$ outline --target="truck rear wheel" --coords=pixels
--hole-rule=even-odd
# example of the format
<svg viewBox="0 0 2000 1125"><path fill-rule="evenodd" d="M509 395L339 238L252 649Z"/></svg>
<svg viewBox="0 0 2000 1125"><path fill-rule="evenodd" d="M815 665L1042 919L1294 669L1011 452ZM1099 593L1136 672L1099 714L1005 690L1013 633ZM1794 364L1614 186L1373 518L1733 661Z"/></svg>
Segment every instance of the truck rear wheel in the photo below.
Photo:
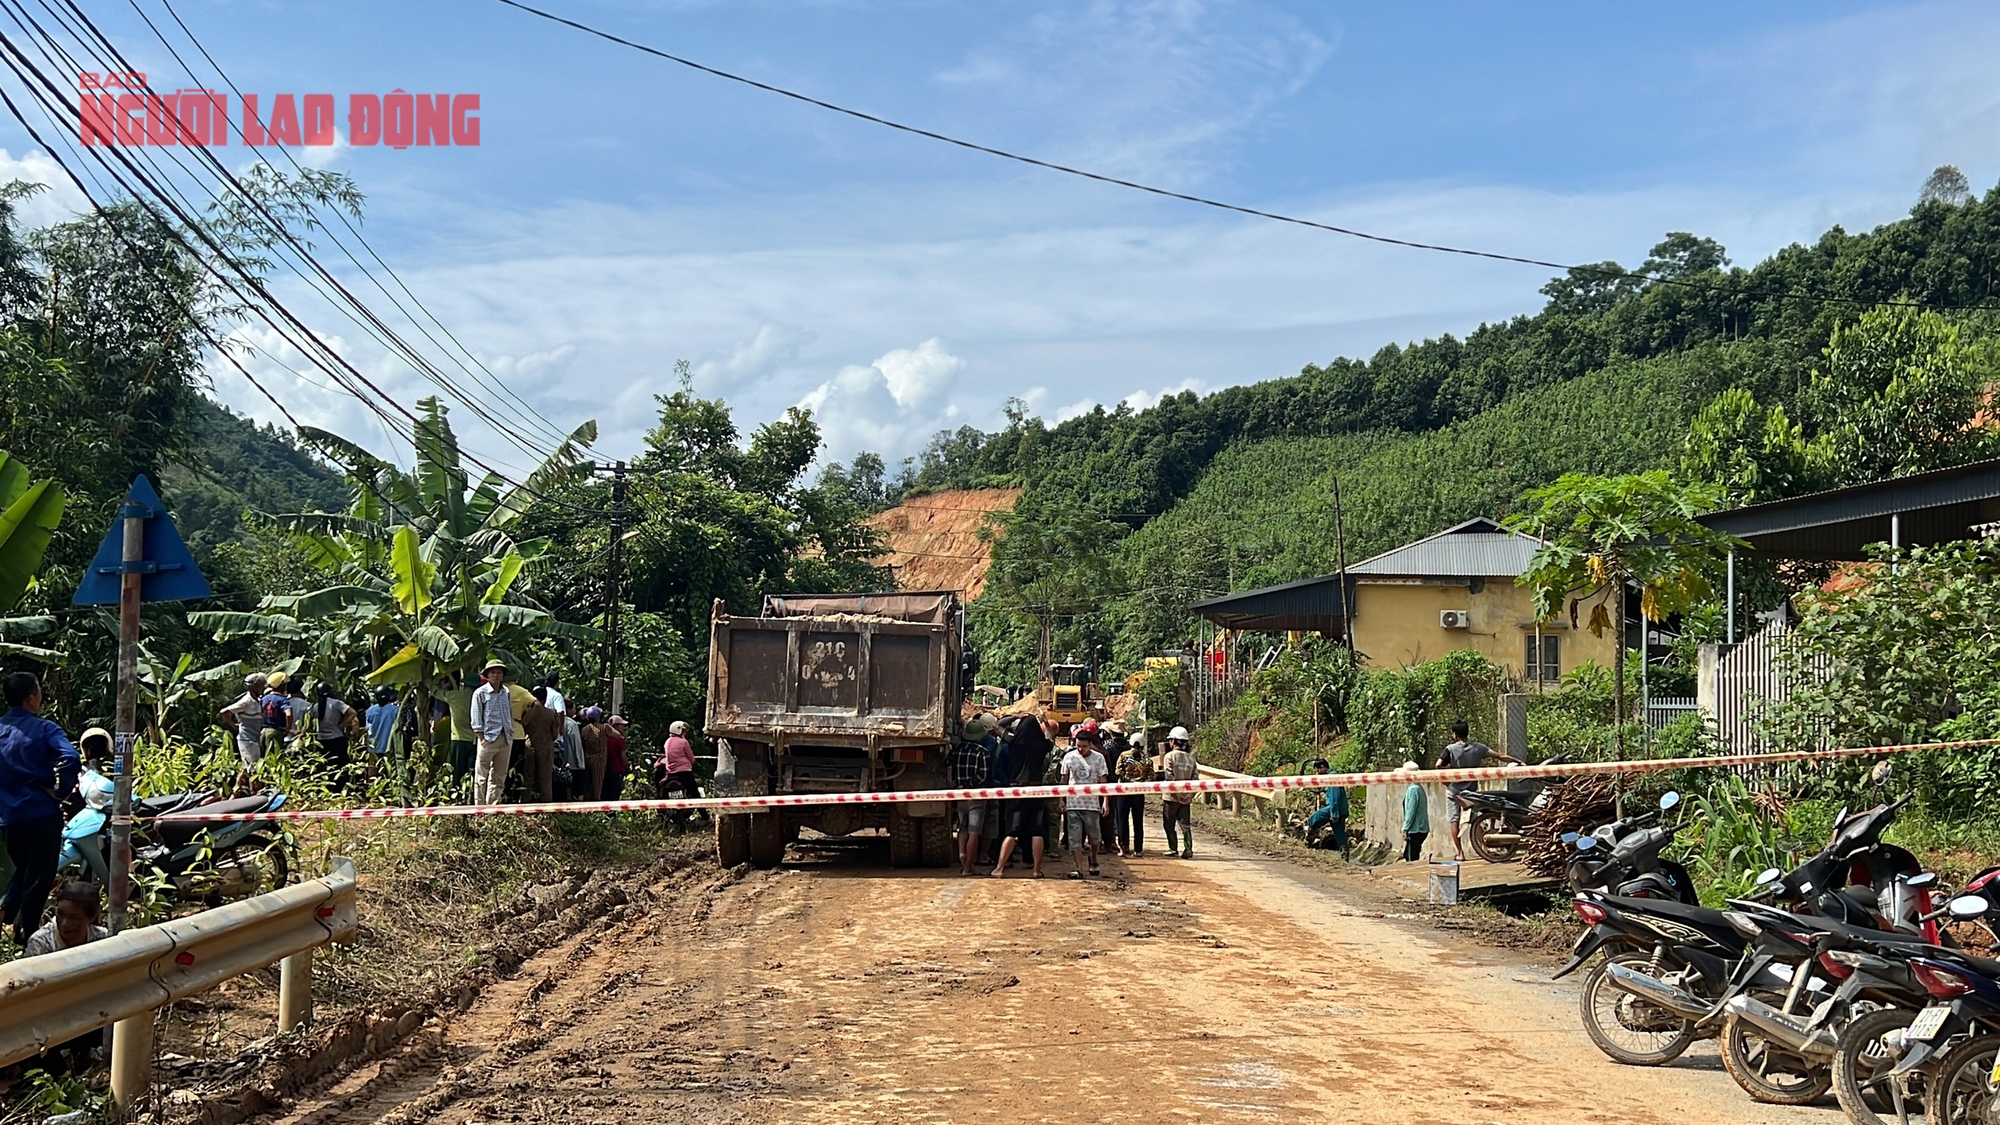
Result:
<svg viewBox="0 0 2000 1125"><path fill-rule="evenodd" d="M783 859L786 843L781 823L781 814L776 811L751 814L747 818L747 840L749 860L759 868L773 868L779 865Z"/></svg>
<svg viewBox="0 0 2000 1125"><path fill-rule="evenodd" d="M956 844L952 830L952 818L947 816L920 818L923 861L926 866L935 867L952 866L958 859Z"/></svg>
<svg viewBox="0 0 2000 1125"><path fill-rule="evenodd" d="M744 814L716 813L715 818L716 848L717 863L724 869L731 869L750 860L749 816Z"/></svg>
<svg viewBox="0 0 2000 1125"><path fill-rule="evenodd" d="M923 861L923 843L920 820L907 815L900 809L892 807L889 818L890 860L893 867L919 867Z"/></svg>

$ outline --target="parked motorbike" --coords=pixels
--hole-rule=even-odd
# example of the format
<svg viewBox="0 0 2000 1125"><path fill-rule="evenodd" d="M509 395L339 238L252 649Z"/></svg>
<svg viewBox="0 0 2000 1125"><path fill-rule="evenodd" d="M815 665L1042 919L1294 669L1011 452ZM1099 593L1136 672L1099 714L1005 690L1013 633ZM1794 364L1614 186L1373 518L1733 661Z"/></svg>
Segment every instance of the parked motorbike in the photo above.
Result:
<svg viewBox="0 0 2000 1125"><path fill-rule="evenodd" d="M156 881L177 898L214 904L282 887L290 882L290 857L276 820L216 822L201 818L214 814L275 812L286 803L285 793L270 789L247 797L218 801L208 792L186 792L133 800L133 875L138 882ZM60 868L106 880L109 852L109 780L94 773L79 783L86 790L85 805L66 825Z"/></svg>
<svg viewBox="0 0 2000 1125"><path fill-rule="evenodd" d="M74 800L78 808L65 824L57 868L67 876L92 879L102 886L108 881L109 817L115 791L114 781L95 770L87 768L81 772ZM133 798L132 808L135 825L135 840L143 838L144 826L162 814L198 807L214 800L216 795L207 791L188 791L147 798Z"/></svg>
<svg viewBox="0 0 2000 1125"><path fill-rule="evenodd" d="M1458 795L1466 808L1468 837L1475 853L1489 862L1499 863L1512 862L1528 846L1525 828L1529 816L1549 800L1549 787L1562 779L1555 778L1513 783L1501 790L1473 790ZM1541 764L1560 764L1564 759L1564 755L1554 755Z"/></svg>
<svg viewBox="0 0 2000 1125"><path fill-rule="evenodd" d="M1553 977L1559 980L1603 952L1581 983L1579 1006L1586 1033L1606 1056L1631 1065L1660 1066L1678 1057L1695 1041L1717 1034L1709 1018L1730 983L1732 970L1744 954L1747 938L1718 911L1669 899L1641 899L1588 891L1577 894L1572 909L1591 927L1580 937L1570 960Z"/></svg>
<svg viewBox="0 0 2000 1125"><path fill-rule="evenodd" d="M1920 953L1945 953L1912 929L1859 927L1826 918L1793 913L1741 899L1724 916L1751 940L1748 952L1721 1004L1720 1052L1730 1076L1756 1100L1773 1104L1806 1104L1823 1096L1836 1081L1833 1071L1839 1034L1854 1018L1881 1008L1921 1004L1927 993L1907 967L1908 957ZM1784 989L1769 988L1768 976L1785 979ZM1927 886L1934 876L1915 877Z"/></svg>
<svg viewBox="0 0 2000 1125"><path fill-rule="evenodd" d="M1787 875L1770 868L1760 875L1752 900L1778 903L1793 911L1803 911L1856 925L1891 929L1897 916L1929 914L1936 909L1926 889L1910 902L1884 904L1883 893L1894 888L1898 876L1909 878L1921 874L1921 864L1910 851L1882 841L1881 836L1911 798L1907 797L1858 812L1843 808L1836 818L1827 846ZM1934 942L1940 939L1933 920L1925 936Z"/></svg>
<svg viewBox="0 0 2000 1125"><path fill-rule="evenodd" d="M1662 898L1694 906L1698 900L1691 875L1681 863L1662 857L1663 850L1671 843L1679 826L1659 823L1664 815L1680 805L1679 793L1671 792L1663 795L1656 810L1622 818L1586 834L1566 834L1561 838L1577 851L1566 867L1571 886L1578 891L1594 890L1635 898Z"/></svg>

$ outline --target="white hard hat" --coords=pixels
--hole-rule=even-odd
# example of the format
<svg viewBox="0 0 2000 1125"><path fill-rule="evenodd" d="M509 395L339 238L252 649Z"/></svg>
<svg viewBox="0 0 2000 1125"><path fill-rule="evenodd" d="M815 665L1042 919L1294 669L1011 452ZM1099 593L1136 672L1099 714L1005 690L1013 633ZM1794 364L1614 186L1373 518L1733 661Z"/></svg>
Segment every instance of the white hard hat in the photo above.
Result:
<svg viewBox="0 0 2000 1125"><path fill-rule="evenodd" d="M1183 726L1175 726L1170 731L1167 736L1168 741L1189 741L1191 737L1187 729Z"/></svg>

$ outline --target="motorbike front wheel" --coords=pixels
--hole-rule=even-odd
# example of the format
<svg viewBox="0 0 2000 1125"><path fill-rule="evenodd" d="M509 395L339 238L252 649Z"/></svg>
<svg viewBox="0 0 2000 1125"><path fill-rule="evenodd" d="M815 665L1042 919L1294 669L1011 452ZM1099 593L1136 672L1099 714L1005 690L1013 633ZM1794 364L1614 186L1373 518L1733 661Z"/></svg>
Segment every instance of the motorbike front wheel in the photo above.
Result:
<svg viewBox="0 0 2000 1125"><path fill-rule="evenodd" d="M1720 1039L1720 1051L1725 1068L1735 1081L1757 1102L1781 1105L1804 1105L1819 1100L1832 1086L1830 1067L1809 1063L1768 1040L1754 1027L1732 1015L1725 1022Z"/></svg>
<svg viewBox="0 0 2000 1125"><path fill-rule="evenodd" d="M1918 1013L1906 1008L1886 1008L1863 1015L1841 1031L1831 1071L1835 1095L1850 1121L1857 1125L1898 1125L1923 1110L1923 1075L1920 1069L1897 1080L1869 1083L1897 1063L1900 1032L1909 1027ZM1901 1098L1901 1114L1896 1103Z"/></svg>
<svg viewBox="0 0 2000 1125"><path fill-rule="evenodd" d="M1610 950L1586 975L1580 988L1580 1012L1585 1030L1593 1043L1611 1059L1630 1065L1659 1066L1675 1060L1698 1038L1694 1023L1619 989L1608 980L1605 966L1613 961L1636 971L1651 974L1654 970L1649 951L1638 949Z"/></svg>
<svg viewBox="0 0 2000 1125"><path fill-rule="evenodd" d="M1993 1114L2000 1106L2000 1090L1991 1079L1996 1056L2000 1056L2000 1035L1981 1035L1966 1040L1953 1047L1940 1059L1927 1102L1925 1120L1928 1125L1975 1125L1993 1120Z"/></svg>

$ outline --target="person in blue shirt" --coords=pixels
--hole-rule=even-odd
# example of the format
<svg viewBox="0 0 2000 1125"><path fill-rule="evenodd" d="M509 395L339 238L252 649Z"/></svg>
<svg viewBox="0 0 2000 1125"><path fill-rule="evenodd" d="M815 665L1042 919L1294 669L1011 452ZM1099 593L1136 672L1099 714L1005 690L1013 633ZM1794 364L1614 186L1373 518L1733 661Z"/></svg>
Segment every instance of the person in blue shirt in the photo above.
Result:
<svg viewBox="0 0 2000 1125"><path fill-rule="evenodd" d="M1332 834L1328 846L1345 854L1349 847L1347 824L1349 813L1349 795L1344 787L1330 786L1322 790L1324 801L1323 806L1308 817L1305 827L1305 837L1309 846L1314 846L1321 828L1331 826ZM1325 759L1315 759L1311 764L1314 772L1323 775L1331 772L1330 765Z"/></svg>
<svg viewBox="0 0 2000 1125"><path fill-rule="evenodd" d="M366 710L365 721L368 732L369 751L379 756L390 756L398 732L399 706L395 689L386 686L377 689L375 703Z"/></svg>
<svg viewBox="0 0 2000 1125"><path fill-rule="evenodd" d="M13 926L16 942L23 944L41 925L41 916L54 883L62 841L63 799L76 788L80 766L79 753L60 726L39 716L43 703L40 683L32 673L15 672L0 680L0 690L9 708L0 718L0 824L14 869L0 904L0 921Z"/></svg>

